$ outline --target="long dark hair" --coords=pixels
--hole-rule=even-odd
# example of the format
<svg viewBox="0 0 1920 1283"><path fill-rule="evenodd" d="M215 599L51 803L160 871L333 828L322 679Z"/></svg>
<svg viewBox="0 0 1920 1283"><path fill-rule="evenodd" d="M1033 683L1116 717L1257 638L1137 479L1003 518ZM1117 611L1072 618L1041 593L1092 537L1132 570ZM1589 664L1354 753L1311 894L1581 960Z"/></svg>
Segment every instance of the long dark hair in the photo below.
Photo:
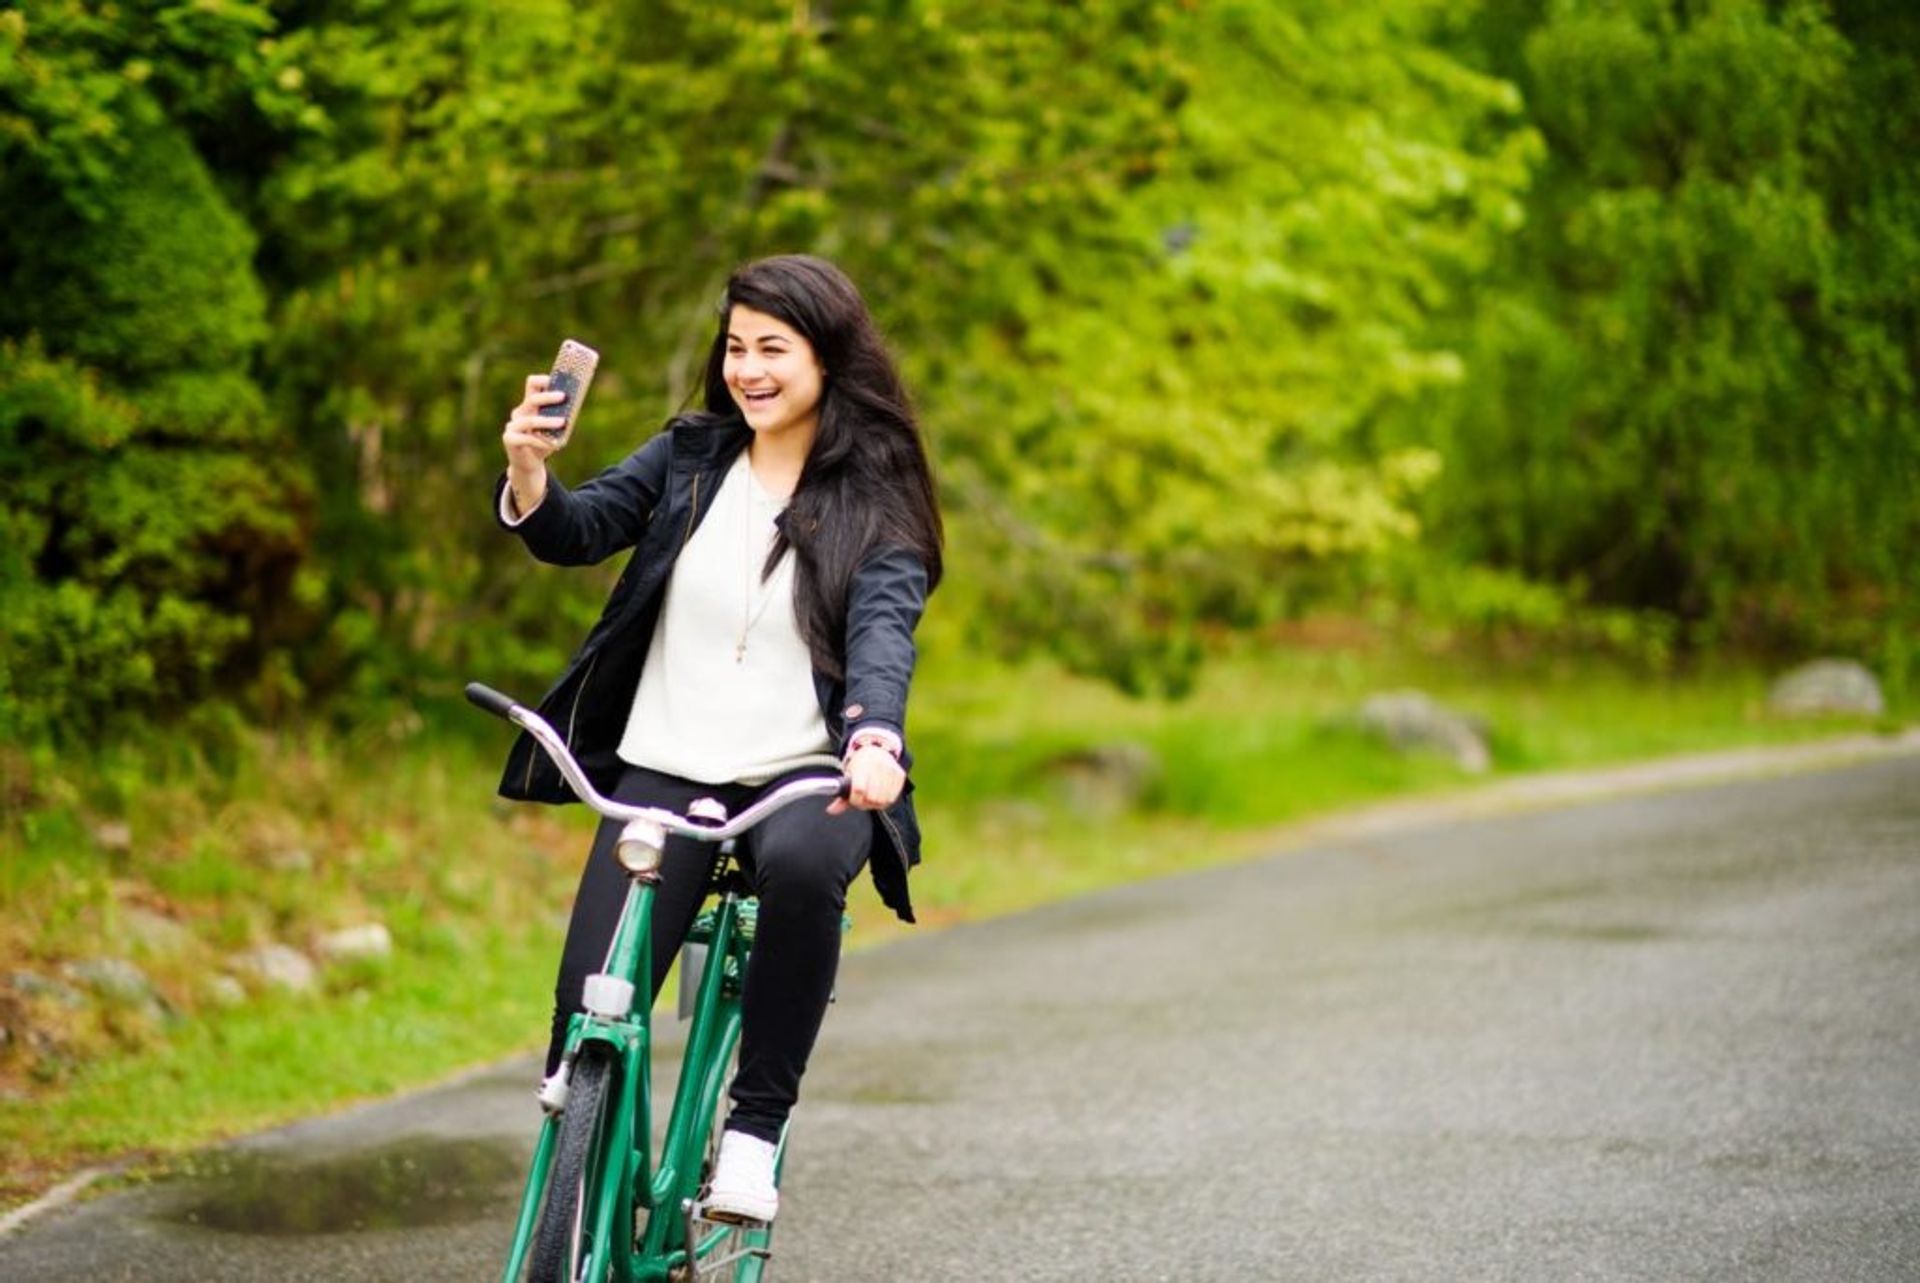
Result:
<svg viewBox="0 0 1920 1283"><path fill-rule="evenodd" d="M795 555L795 614L816 668L842 678L848 592L854 572L873 548L895 544L921 557L932 589L941 579L943 531L935 489L921 433L903 383L857 288L837 266L811 255L786 255L757 260L737 270L728 282L705 374L705 406L711 415L739 416L724 376L729 318L736 305L779 318L808 341L824 371L817 433L764 572L769 574L789 548Z"/></svg>

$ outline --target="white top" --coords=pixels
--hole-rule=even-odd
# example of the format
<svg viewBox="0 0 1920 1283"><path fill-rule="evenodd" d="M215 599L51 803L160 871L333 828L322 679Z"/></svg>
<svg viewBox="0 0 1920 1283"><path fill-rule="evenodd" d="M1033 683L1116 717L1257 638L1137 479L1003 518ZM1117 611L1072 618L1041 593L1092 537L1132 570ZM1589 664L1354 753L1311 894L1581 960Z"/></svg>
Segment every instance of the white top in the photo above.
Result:
<svg viewBox="0 0 1920 1283"><path fill-rule="evenodd" d="M743 451L724 479L709 510L678 557L669 581L618 755L626 762L704 783L761 783L833 750L813 682L810 653L798 630L793 601L794 556L789 552L764 583L760 575L776 533L774 521L784 505L761 488Z"/></svg>

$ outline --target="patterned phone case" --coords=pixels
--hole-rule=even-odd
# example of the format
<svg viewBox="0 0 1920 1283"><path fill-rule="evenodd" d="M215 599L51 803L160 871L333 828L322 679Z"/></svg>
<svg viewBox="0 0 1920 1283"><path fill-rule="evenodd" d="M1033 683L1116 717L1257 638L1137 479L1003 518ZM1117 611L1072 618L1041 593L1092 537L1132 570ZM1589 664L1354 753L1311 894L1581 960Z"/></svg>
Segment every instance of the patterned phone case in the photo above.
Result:
<svg viewBox="0 0 1920 1283"><path fill-rule="evenodd" d="M550 374L548 390L565 392L566 401L542 409L542 415L564 417L567 421L563 428L546 430L549 436L562 443L569 436L585 398L599 360L597 350L568 338L561 345Z"/></svg>

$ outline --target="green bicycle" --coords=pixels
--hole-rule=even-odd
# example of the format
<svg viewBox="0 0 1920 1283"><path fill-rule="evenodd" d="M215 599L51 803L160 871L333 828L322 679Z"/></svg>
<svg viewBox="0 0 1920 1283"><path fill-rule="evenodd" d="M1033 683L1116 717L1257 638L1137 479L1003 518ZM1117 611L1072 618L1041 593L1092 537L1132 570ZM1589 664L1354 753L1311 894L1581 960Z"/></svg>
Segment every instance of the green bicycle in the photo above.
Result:
<svg viewBox="0 0 1920 1283"><path fill-rule="evenodd" d="M770 1258L771 1225L707 1217L700 1195L719 1147L722 1095L730 1079L739 1041L741 985L753 940L757 908L732 857L734 839L781 808L800 800L844 794L845 782L838 773L797 780L775 790L730 820L716 801L695 802L687 815L618 803L599 795L552 726L530 709L477 682L465 688L470 702L525 729L552 758L571 787L595 812L624 823L615 856L630 876L629 890L604 970L585 981L583 1012L570 1019L561 1069L540 1089L544 1118L519 1209L503 1283L689 1283L723 1279L746 1283L761 1279ZM681 989L694 995L682 1066L661 1145L654 1153L650 1002L634 1000L651 955L650 918L665 840L670 833L717 844L718 903L702 911L689 936L692 957L705 957L697 978L682 970ZM776 1149L776 1184L785 1162L785 1133Z"/></svg>

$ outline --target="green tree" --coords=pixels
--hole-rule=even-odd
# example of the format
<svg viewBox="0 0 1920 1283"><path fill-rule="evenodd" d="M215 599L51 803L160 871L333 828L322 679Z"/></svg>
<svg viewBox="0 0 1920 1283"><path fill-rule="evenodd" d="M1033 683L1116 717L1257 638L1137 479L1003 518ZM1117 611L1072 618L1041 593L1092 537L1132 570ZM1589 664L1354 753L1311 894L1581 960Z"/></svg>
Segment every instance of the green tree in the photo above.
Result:
<svg viewBox="0 0 1920 1283"><path fill-rule="evenodd" d="M1913 618L1904 562L1914 544L1920 431L1915 409L1916 195L1907 153L1918 121L1912 21L1861 12L1861 30L1888 37L1852 45L1822 4L1723 0L1704 5L1638 0L1606 4L1492 5L1476 37L1491 69L1520 83L1549 153L1529 200L1527 224L1469 325L1469 379L1437 418L1449 470L1431 510L1450 551L1564 585L1591 601L1659 610L1688 623L1690 638L1861 646L1899 634Z"/></svg>
<svg viewBox="0 0 1920 1283"><path fill-rule="evenodd" d="M974 334L962 377L942 387L972 430L948 437L949 474L983 556L987 630L1017 639L1043 637L1075 663L1135 688L1183 686L1207 629L1244 628L1285 614L1353 568L1418 535L1410 504L1439 464L1423 441L1387 442L1387 427L1408 415L1428 390L1457 381L1460 361L1434 339L1434 326L1515 225L1535 143L1512 88L1437 51L1452 9L1438 4L1213 3L1184 15L1169 34L1193 91L1157 134L1156 181L1116 192L1103 219L1061 230L1016 289L996 292L997 317Z"/></svg>

